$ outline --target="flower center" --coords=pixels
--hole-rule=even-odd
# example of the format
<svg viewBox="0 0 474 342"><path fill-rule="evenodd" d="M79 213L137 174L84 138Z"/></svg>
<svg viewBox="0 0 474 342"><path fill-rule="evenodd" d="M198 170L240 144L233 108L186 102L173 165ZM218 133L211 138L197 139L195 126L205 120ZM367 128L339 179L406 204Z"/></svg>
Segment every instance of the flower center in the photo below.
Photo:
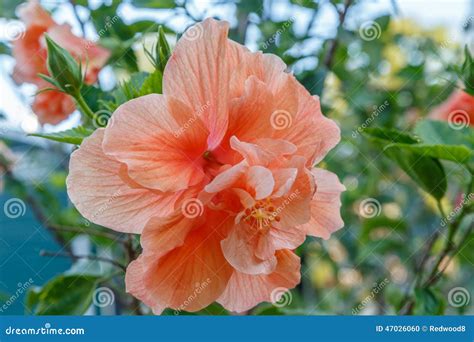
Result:
<svg viewBox="0 0 474 342"><path fill-rule="evenodd" d="M275 210L275 208L270 198L268 198L264 201L257 201L253 207L245 209L245 213L244 220L246 222L253 228L260 232L264 232L268 230L271 226L273 221L279 222L281 218Z"/></svg>

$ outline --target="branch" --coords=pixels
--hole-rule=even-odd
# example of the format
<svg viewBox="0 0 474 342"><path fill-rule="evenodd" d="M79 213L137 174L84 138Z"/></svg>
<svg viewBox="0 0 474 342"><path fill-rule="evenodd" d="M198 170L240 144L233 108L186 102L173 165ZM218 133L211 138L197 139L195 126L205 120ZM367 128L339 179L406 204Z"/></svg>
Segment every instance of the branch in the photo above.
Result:
<svg viewBox="0 0 474 342"><path fill-rule="evenodd" d="M107 258L98 256L90 255L80 255L74 254L70 252L58 252L43 250L40 251L40 256L63 257L68 257L74 260L84 259L93 260L104 262L108 263L120 268L121 269L125 272L126 270L126 266L114 260Z"/></svg>
<svg viewBox="0 0 474 342"><path fill-rule="evenodd" d="M339 30L343 25L345 21L348 10L351 5L353 1L354 0L345 0L343 10L339 12L339 23L335 38L333 39L327 54L324 59L323 63L329 71L330 67L331 68L335 54L336 51L338 46L338 37L337 37Z"/></svg>

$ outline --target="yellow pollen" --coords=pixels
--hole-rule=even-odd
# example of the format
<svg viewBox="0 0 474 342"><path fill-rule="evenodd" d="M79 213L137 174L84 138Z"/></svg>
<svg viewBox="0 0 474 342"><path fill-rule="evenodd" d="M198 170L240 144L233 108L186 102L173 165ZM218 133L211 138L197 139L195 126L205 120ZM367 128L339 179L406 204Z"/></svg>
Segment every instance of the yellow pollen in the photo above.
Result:
<svg viewBox="0 0 474 342"><path fill-rule="evenodd" d="M264 201L257 201L254 206L245 210L245 214L244 221L248 223L251 227L255 228L259 232L266 232L271 226L273 221L279 222L280 218L277 214L270 198L268 198Z"/></svg>

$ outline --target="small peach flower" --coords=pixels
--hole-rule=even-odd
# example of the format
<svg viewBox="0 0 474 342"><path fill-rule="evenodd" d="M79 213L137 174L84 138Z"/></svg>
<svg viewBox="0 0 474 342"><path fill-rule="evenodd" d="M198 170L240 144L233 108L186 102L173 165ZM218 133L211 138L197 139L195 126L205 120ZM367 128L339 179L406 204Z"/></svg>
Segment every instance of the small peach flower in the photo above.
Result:
<svg viewBox="0 0 474 342"><path fill-rule="evenodd" d="M109 51L88 40L75 36L67 24L59 25L52 19L48 12L43 9L37 0L31 0L18 7L19 16L26 26L26 30L20 39L14 41L12 50L16 63L13 73L14 80L18 83L32 83L38 85L38 91L50 87L37 74L48 74L46 65L47 51L43 35L47 34L60 45L62 46L81 62L85 70L85 82L92 85L97 79L98 73L107 61L110 55ZM63 120L72 112L74 107L71 108L72 100L66 100L67 95L58 95L56 91L48 95L41 93L33 105L33 109L38 116L40 123L57 123Z"/></svg>
<svg viewBox="0 0 474 342"><path fill-rule="evenodd" d="M67 184L70 198L82 215L93 222L123 232L141 233L142 255L128 266L126 277L127 290L159 314L167 307L177 310L198 311L216 300L231 311L244 311L263 301L271 301L274 288L292 289L300 280L300 261L293 251L310 235L326 238L344 225L340 217L340 194L344 189L335 175L327 171L313 168L340 139L339 129L335 123L322 115L318 98L310 95L286 69L285 65L277 56L251 52L227 38L228 24L210 18L189 29L198 35L185 34L178 43L165 69L163 79L163 95L152 94L129 101L117 109L107 127L95 131L72 156ZM190 203L198 206L199 212L191 215L183 208Z"/></svg>
<svg viewBox="0 0 474 342"><path fill-rule="evenodd" d="M465 126L474 126L474 96L473 96L462 90L455 90L449 97L448 99L432 111L430 115L431 118L438 120L448 121L456 125Z"/></svg>

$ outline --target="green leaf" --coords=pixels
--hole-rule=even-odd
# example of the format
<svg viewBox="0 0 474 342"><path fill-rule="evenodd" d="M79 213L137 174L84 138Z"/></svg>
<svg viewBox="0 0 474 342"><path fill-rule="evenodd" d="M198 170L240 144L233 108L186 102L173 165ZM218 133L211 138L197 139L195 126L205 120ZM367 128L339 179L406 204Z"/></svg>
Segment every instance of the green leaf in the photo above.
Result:
<svg viewBox="0 0 474 342"><path fill-rule="evenodd" d="M9 55L11 54L11 49L4 43L0 43L0 54L4 54Z"/></svg>
<svg viewBox="0 0 474 342"><path fill-rule="evenodd" d="M444 121L422 120L417 123L414 130L415 132L424 143L436 145L436 144L451 145L465 145L474 150L474 129L467 127L456 129L452 128L448 123Z"/></svg>
<svg viewBox="0 0 474 342"><path fill-rule="evenodd" d="M430 288L425 289L417 288L415 291L415 305L413 311L413 315L441 315L444 311L445 305L443 297L439 292L434 289Z"/></svg>
<svg viewBox="0 0 474 342"><path fill-rule="evenodd" d="M35 315L82 315L88 309L92 302L93 293L96 288L98 277L73 275L67 276L62 275L55 278L44 286L39 296L39 303Z"/></svg>
<svg viewBox="0 0 474 342"><path fill-rule="evenodd" d="M463 164L469 162L474 156L474 151L462 145L436 145L414 144L402 144L399 143L395 144L390 144L385 148L396 147L403 149L409 150L422 156L427 156L440 159L448 160Z"/></svg>
<svg viewBox="0 0 474 342"><path fill-rule="evenodd" d="M444 168L438 160L431 157L421 155L413 152L405 148L400 147L395 144L392 144L385 147L384 152L387 156L398 164L420 187L432 195L437 199L441 199L445 194L447 187L447 182Z"/></svg>
<svg viewBox="0 0 474 342"><path fill-rule="evenodd" d="M374 127L372 128L367 128L363 130L363 134L374 141L383 142L398 143L413 144L419 142L413 137L407 133L402 132L398 130Z"/></svg>
<svg viewBox="0 0 474 342"><path fill-rule="evenodd" d="M162 93L162 75L161 70L157 69L145 79L139 93L140 96L142 96L153 93L160 94Z"/></svg>
<svg viewBox="0 0 474 342"><path fill-rule="evenodd" d="M54 133L45 133L41 134L39 133L31 134L29 135L47 139L59 142L68 143L78 145L82 143L83 139L87 137L93 133L93 131L89 129L82 126L79 126L74 128L60 132Z"/></svg>
<svg viewBox="0 0 474 342"><path fill-rule="evenodd" d="M39 298L41 291L41 287L37 286L34 286L30 287L25 297L25 309L30 312L26 313L30 314L34 312L35 308L39 302Z"/></svg>
<svg viewBox="0 0 474 342"><path fill-rule="evenodd" d="M173 0L132 0L132 4L137 7L153 8L166 9L171 9L175 7L175 1Z"/></svg>

